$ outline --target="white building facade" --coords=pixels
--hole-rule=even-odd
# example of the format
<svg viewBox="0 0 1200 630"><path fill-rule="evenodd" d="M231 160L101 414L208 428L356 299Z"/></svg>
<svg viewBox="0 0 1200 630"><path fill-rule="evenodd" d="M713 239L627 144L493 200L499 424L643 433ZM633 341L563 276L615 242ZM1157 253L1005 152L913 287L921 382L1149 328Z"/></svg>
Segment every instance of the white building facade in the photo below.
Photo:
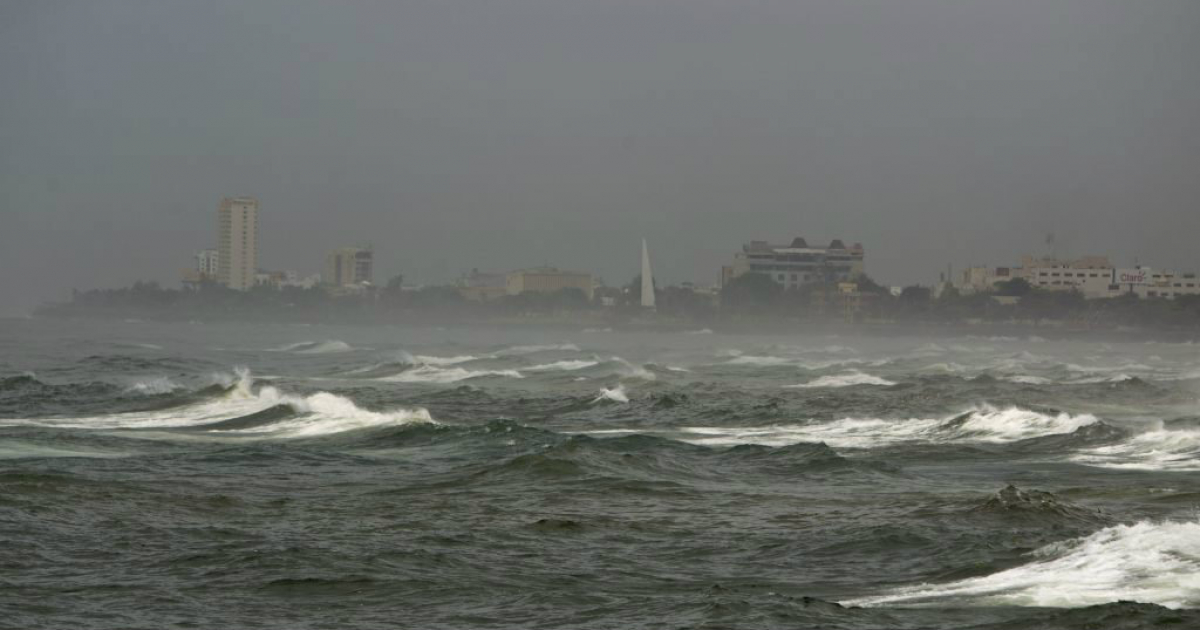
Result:
<svg viewBox="0 0 1200 630"><path fill-rule="evenodd" d="M812 283L832 284L854 280L864 272L864 249L858 242L848 248L840 239L835 239L826 247L809 245L804 238L796 237L787 245L773 245L763 241L753 241L742 246L742 251L735 254L733 265L723 268L721 278L722 286L729 281L747 273L759 273L765 275L786 288L794 288Z"/></svg>
<svg viewBox="0 0 1200 630"><path fill-rule="evenodd" d="M202 279L216 280L219 272L219 251L215 249L205 249L196 253L194 257L194 268Z"/></svg>

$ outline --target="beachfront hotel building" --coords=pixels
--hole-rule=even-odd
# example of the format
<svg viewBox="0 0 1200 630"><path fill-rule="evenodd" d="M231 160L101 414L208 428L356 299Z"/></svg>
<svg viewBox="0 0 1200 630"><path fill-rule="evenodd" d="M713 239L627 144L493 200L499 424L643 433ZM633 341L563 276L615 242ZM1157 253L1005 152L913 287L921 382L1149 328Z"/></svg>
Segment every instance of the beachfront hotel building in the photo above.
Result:
<svg viewBox="0 0 1200 630"><path fill-rule="evenodd" d="M796 237L788 245L772 245L765 241L752 241L744 245L741 251L735 254L733 264L723 267L721 277L722 287L730 281L747 273L759 273L765 275L786 288L794 288L813 283L833 284L853 280L864 273L864 250L860 242L848 247L841 239L833 239L828 246L809 245L804 238Z"/></svg>
<svg viewBox="0 0 1200 630"><path fill-rule="evenodd" d="M592 275L588 273L565 271L550 267L537 267L510 272L506 277L507 294L514 295L529 292L551 293L566 289L577 289L583 292L590 301L594 296L594 284Z"/></svg>
<svg viewBox="0 0 1200 630"><path fill-rule="evenodd" d="M255 286L257 267L257 235L259 202L255 199L247 197L223 198L218 207L218 233L217 280L219 284L235 290L247 290Z"/></svg>

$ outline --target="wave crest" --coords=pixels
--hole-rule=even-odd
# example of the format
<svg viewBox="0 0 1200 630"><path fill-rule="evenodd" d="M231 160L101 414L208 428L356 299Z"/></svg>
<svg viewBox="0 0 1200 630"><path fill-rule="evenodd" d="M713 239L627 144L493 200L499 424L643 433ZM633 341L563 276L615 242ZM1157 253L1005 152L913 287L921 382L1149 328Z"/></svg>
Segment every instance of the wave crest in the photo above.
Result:
<svg viewBox="0 0 1200 630"><path fill-rule="evenodd" d="M1042 547L1031 554L1037 561L991 575L944 584L904 588L887 595L843 602L848 605L874 606L883 605L942 605L948 599L971 605L1006 605L1052 607L1081 607L1123 600L1156 604L1171 608L1185 608L1200 605L1200 523L1188 522L1154 523L1143 521L1132 525L1119 525L1103 529L1089 536Z"/></svg>

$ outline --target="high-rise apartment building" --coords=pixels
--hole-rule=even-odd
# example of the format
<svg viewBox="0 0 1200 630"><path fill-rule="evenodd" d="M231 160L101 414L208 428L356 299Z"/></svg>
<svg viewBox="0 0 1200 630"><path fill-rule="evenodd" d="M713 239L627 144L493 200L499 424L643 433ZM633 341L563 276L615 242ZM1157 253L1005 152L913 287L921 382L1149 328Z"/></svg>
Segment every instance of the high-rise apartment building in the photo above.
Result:
<svg viewBox="0 0 1200 630"><path fill-rule="evenodd" d="M323 282L327 284L341 287L368 284L372 282L373 272L373 252L370 248L348 247L331 251L327 256L325 273L322 278Z"/></svg>
<svg viewBox="0 0 1200 630"><path fill-rule="evenodd" d="M254 286L257 267L257 235L259 202L255 199L246 197L223 198L218 208L219 245L217 281L221 284L235 290L246 290Z"/></svg>

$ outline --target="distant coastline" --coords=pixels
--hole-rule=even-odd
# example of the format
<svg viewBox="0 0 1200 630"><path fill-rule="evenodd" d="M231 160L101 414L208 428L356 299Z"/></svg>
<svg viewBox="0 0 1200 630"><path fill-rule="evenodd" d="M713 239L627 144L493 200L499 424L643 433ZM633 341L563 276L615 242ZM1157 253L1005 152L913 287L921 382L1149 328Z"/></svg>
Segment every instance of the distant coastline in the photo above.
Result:
<svg viewBox="0 0 1200 630"><path fill-rule="evenodd" d="M1153 300L1135 299L1084 300L1081 296L1060 292L1033 292L1020 303L1002 304L985 295L931 297L927 291L910 291L899 297L870 293L852 313L829 301L794 295L727 292L716 303L672 296L671 290L660 290L659 312L648 312L631 302L603 305L573 293L525 295L485 303L462 300L449 286L390 293L384 291L356 296L333 296L317 289L233 291L216 287L205 291L164 289L150 283L138 283L128 288L74 293L71 301L40 306L34 313L35 318L133 320L206 323L226 322L379 326L531 327L598 334L613 331L640 331L670 333L817 332L854 335L913 334L923 336L959 335L1004 338L1067 338L1192 340L1200 336L1200 299Z"/></svg>

